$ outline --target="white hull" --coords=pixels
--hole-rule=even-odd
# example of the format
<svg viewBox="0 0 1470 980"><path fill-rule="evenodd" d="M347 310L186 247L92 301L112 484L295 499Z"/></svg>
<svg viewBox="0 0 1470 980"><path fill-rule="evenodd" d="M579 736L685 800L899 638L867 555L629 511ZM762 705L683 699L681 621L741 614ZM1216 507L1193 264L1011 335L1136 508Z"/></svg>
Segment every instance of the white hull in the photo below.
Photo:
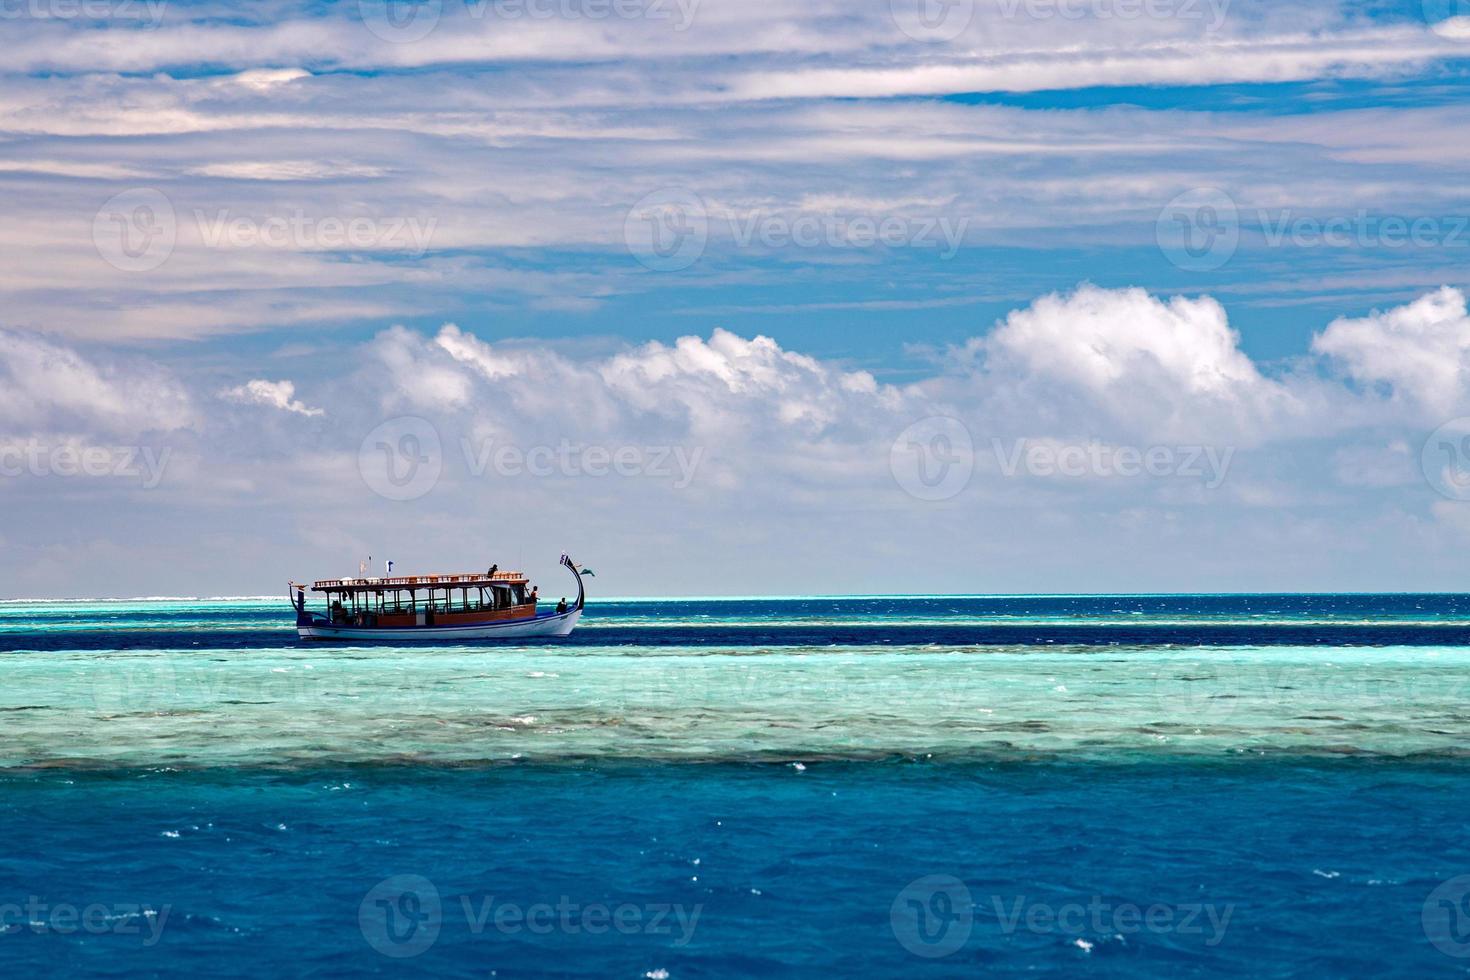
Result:
<svg viewBox="0 0 1470 980"><path fill-rule="evenodd" d="M507 639L566 636L571 633L581 615L581 608L572 608L568 612L539 615L533 619L467 625L379 628L333 625L320 622L297 626L301 639L332 640L385 641L393 642L433 640L450 641L480 639Z"/></svg>

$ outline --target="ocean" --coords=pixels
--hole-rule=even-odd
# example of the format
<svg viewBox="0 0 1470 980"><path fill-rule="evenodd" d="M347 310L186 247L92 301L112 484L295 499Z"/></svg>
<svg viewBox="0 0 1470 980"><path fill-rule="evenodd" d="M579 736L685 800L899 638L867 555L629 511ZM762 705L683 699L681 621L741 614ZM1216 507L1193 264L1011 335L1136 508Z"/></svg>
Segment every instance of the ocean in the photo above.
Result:
<svg viewBox="0 0 1470 980"><path fill-rule="evenodd" d="M1003 973L1136 976L1463 975L1470 960L1470 595L1236 595L594 600L572 638L535 644L307 645L296 641L285 599L0 602L0 962L11 970L108 976L437 974L451 976L687 977Z"/></svg>

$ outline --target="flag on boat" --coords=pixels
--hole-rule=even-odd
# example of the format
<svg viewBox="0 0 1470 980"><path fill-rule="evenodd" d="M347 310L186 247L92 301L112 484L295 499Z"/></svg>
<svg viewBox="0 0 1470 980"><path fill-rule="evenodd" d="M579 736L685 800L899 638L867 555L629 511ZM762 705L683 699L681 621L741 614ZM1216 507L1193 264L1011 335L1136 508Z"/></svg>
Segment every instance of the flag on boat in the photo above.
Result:
<svg viewBox="0 0 1470 980"><path fill-rule="evenodd" d="M388 575L392 574L393 569L395 562L389 559L386 563L386 570Z"/></svg>

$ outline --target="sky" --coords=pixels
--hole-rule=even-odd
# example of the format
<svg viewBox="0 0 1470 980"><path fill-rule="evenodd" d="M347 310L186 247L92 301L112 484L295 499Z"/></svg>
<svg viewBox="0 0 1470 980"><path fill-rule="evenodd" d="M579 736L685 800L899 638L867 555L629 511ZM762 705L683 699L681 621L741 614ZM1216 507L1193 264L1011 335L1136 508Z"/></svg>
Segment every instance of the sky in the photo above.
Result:
<svg viewBox="0 0 1470 980"><path fill-rule="evenodd" d="M594 569L601 595L1470 590L1470 1L1190 0L385 0L227 4L170 0L0 0L0 538L0 597L284 595L285 583L383 569L410 573L520 566L556 594L563 550Z"/></svg>

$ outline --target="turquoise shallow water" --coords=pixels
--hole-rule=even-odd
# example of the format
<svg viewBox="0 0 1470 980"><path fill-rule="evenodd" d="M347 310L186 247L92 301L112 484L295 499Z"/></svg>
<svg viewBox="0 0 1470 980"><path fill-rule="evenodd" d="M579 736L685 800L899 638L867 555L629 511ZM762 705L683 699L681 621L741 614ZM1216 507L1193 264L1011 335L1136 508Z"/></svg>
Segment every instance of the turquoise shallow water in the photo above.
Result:
<svg viewBox="0 0 1470 980"><path fill-rule="evenodd" d="M1470 745L1470 647L1456 643L1470 624L1462 596L1398 597L958 597L630 602L595 603L570 643L362 646L304 644L294 638L283 602L267 600L69 602L0 604L0 711L7 729L0 766L291 766L329 763L462 764L590 759L792 761L840 759L1232 754L1458 756Z"/></svg>
<svg viewBox="0 0 1470 980"><path fill-rule="evenodd" d="M0 960L13 970L104 976L620 976L632 978L993 973L1120 976L1420 976L1463 972L1470 955L1470 597L1365 596L878 597L600 602L569 640L537 645L334 646L298 643L283 600L0 603Z"/></svg>
<svg viewBox="0 0 1470 980"><path fill-rule="evenodd" d="M6 728L0 765L189 766L392 762L438 764L571 759L740 760L1059 755L1100 758L1123 754L1356 754L1456 756L1470 752L1470 650L1438 647L1165 649L1132 647L843 646L752 649L627 646L371 648L288 645L231 651L202 643L185 649L67 650L6 654L0 709Z"/></svg>

